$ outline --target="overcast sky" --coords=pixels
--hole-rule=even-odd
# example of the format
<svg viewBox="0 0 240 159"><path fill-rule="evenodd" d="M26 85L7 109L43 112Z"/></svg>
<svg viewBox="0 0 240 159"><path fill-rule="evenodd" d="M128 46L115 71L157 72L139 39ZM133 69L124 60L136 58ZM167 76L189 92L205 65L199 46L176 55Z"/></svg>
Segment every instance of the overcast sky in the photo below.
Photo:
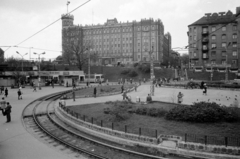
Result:
<svg viewBox="0 0 240 159"><path fill-rule="evenodd" d="M123 22L136 20L139 21L144 18L148 18L161 19L164 25L164 33L169 32L172 36L172 47L183 47L188 45L187 36L188 25L196 21L207 13L219 12L231 10L235 14L236 7L240 5L240 0L91 0L90 2L73 12L74 18L74 24L101 24L105 23L107 19L117 18L117 20ZM61 17L61 14L67 13L67 0L0 0L0 46L12 46L16 45L43 28ZM31 52L41 53L45 51L37 50L33 48L38 48L50 50L61 51L61 20L45 30L18 46L25 47L32 47ZM5 57L21 57L15 52L17 51L22 54L29 53L29 49L27 49L12 47L5 52ZM70 11L88 0L70 0L69 11ZM46 54L42 57L49 58L54 58L61 54L61 52L46 51ZM28 60L30 58L29 54L23 57ZM31 54L31 58L36 58L36 55ZM3 51L7 49L6 47L2 47Z"/></svg>

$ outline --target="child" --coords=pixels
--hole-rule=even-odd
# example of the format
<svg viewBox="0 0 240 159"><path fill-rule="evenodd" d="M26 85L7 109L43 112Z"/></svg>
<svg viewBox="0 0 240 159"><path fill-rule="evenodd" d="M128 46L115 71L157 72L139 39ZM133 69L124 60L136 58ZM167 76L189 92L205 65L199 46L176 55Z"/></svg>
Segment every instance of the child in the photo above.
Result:
<svg viewBox="0 0 240 159"><path fill-rule="evenodd" d="M181 104L183 100L183 95L180 91L177 97L178 97L178 103Z"/></svg>

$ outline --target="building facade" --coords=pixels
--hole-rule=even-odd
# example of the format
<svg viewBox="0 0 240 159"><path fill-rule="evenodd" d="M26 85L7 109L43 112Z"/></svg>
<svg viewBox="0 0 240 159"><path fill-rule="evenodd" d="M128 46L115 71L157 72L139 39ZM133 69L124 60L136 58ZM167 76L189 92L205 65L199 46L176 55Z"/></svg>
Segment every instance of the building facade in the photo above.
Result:
<svg viewBox="0 0 240 159"><path fill-rule="evenodd" d="M163 45L163 61L169 57L171 56L171 47L172 49L171 44L171 35L168 31L164 36Z"/></svg>
<svg viewBox="0 0 240 159"><path fill-rule="evenodd" d="M4 61L4 52L0 47L0 63L3 63Z"/></svg>
<svg viewBox="0 0 240 159"><path fill-rule="evenodd" d="M191 66L196 67L203 67L208 69L213 67L234 70L240 69L240 51L239 53L240 45L240 35L239 37L240 29L240 17L239 15L240 11L240 7L236 7L236 14L234 14L230 11L226 12L212 13L207 13L201 18L192 24L188 26L189 30L188 33L189 55L191 63Z"/></svg>
<svg viewBox="0 0 240 159"><path fill-rule="evenodd" d="M74 19L73 15L65 14L62 17L62 46L63 56L66 52L64 46L64 44L77 39L81 38L83 42L82 45L90 41L92 47L91 51L97 54L99 58L96 62L96 64L104 65L109 64L119 64L117 63L130 64L136 62L149 62L149 52L151 51L154 58L154 62L161 62L163 58L163 51L164 29L164 25L160 19L155 20L151 19L142 19L141 21L123 22L118 22L116 18L112 19L108 19L106 23L101 25L88 25L84 26L78 25L74 25Z"/></svg>

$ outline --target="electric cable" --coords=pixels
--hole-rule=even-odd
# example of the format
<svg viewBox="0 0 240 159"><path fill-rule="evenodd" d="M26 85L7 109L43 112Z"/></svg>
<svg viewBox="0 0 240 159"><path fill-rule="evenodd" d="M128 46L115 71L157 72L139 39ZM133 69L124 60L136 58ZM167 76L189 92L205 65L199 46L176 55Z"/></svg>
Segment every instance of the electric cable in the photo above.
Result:
<svg viewBox="0 0 240 159"><path fill-rule="evenodd" d="M41 32L55 23L60 20L62 19L60 18L56 20L48 25L42 29L38 31L32 35L27 38L16 45L14 46L17 46L28 40L36 35ZM89 0L85 2L77 7L68 13L71 13L78 9L86 4L92 0ZM10 48L12 47L8 47L4 52L5 52Z"/></svg>

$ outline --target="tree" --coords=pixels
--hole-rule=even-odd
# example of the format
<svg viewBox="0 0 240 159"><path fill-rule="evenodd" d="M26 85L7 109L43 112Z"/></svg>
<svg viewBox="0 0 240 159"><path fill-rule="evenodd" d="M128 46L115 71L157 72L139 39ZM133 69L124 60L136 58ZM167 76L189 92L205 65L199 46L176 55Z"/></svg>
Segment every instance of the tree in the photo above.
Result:
<svg viewBox="0 0 240 159"><path fill-rule="evenodd" d="M184 65L188 66L189 64L189 55L187 54L182 54L180 57L180 59L183 65Z"/></svg>
<svg viewBox="0 0 240 159"><path fill-rule="evenodd" d="M66 60L69 65L76 64L79 70L83 70L83 66L84 67L88 66L89 62L88 63L89 57L89 55L91 60L95 60L99 58L98 57L97 54L91 51L93 48L93 46L91 40L89 40L83 41L83 38L75 38L75 39L67 43L63 44L64 48L64 52L63 56L64 60Z"/></svg>

